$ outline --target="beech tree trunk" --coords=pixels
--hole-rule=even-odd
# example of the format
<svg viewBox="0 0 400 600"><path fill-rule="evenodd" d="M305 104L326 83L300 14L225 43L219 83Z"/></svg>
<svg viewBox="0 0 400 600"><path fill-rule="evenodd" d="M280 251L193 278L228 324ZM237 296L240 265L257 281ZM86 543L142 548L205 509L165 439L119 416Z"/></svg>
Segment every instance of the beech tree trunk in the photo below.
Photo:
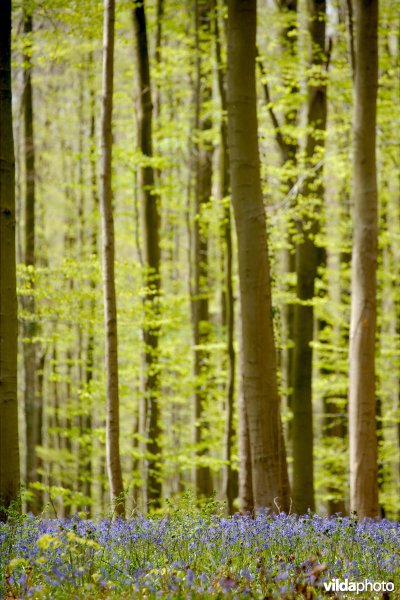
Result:
<svg viewBox="0 0 400 600"><path fill-rule="evenodd" d="M325 44L325 29L326 9L325 0L308 0L308 26L311 46L309 66L313 71L308 84L307 123L309 131L306 142L306 167L312 170L306 181L302 192L305 205L299 204L298 232L301 237L296 249L297 297L294 313L294 333L292 410L293 414L292 430L293 450L293 496L294 510L303 515L309 508L314 511L313 424L312 395L312 347L314 323L314 312L312 303L319 259L319 250L315 242L315 237L319 229L319 215L323 201L324 193L320 169L316 167L323 153L326 124L326 86L324 65L326 61Z"/></svg>
<svg viewBox="0 0 400 600"><path fill-rule="evenodd" d="M51 362L51 373L50 378L51 384L52 409L52 414L49 425L52 432L51 441L51 445L56 452L64 450L64 439L61 434L62 429L60 415L60 397L59 388L60 384L59 363L59 359L57 343L57 326L55 326L53 333L52 353ZM49 472L49 485L55 485L64 487L64 483L62 475L62 465L52 460ZM63 501L60 497L56 502L61 515L64 512Z"/></svg>
<svg viewBox="0 0 400 600"><path fill-rule="evenodd" d="M284 348L282 352L282 373L284 392L289 409L291 408L293 385L293 375L294 305L290 302L283 307L281 316L282 322L282 331L284 342ZM281 37L282 50L289 53L290 58L293 62L298 61L297 37L297 22L297 0L282 0L280 4L280 12L287 12L287 19L290 15L289 23L282 28ZM290 136L281 136L284 144L280 146L282 165L290 166L295 169L297 165L297 156L299 141L293 132ZM291 218L287 228L287 236L288 248L284 250L284 265L285 273L290 274L294 273L296 268L294 247L295 247L293 231L295 227ZM298 119L298 109L290 105L283 114L285 130L295 126ZM290 74L286 76L285 86L290 88L291 97L299 92L299 80L290 78ZM288 193L296 183L294 175L287 180ZM291 439L291 429L292 421L288 422L288 438ZM286 290L293 293L293 284L286 284Z"/></svg>
<svg viewBox="0 0 400 600"><path fill-rule="evenodd" d="M224 473L223 488L227 501L229 514L233 514L234 510L233 503L237 495L238 489L237 472L232 469L232 458L235 432L233 419L234 415L236 356L234 345L235 317L234 308L233 273L233 254L232 239L231 208L228 199L230 190L229 183L229 168L228 139L226 115L227 110L226 93L226 68L222 61L221 43L218 19L218 14L215 14L215 44L218 79L218 83L223 117L220 128L221 152L220 184L223 207L222 222L222 241L224 256L224 292L222 296L223 305L222 309L225 317L223 321L226 327L226 350L228 362L228 377L226 387L226 414L225 437L225 459L227 463Z"/></svg>
<svg viewBox="0 0 400 600"><path fill-rule="evenodd" d="M114 265L115 256L114 223L112 201L112 125L114 50L115 0L104 0L103 68L102 112L101 117L101 192L100 203L102 219L102 238L104 305L106 340L105 346L107 415L106 426L106 455L111 501L117 514L123 516L125 511L119 440L119 397L117 318Z"/></svg>
<svg viewBox="0 0 400 600"><path fill-rule="evenodd" d="M17 341L18 337L17 318L15 234L15 178L14 145L12 123L11 56L11 0L3 0L0 4L0 519L4 520L6 516L5 510L17 499L19 491L20 475L18 437L17 374Z"/></svg>
<svg viewBox="0 0 400 600"><path fill-rule="evenodd" d="M378 499L375 377L376 292L377 246L378 229L377 220L376 131L376 110L378 75L378 43L377 39L378 17L378 0L353 0L355 23L355 67L353 133L353 228L350 343L349 404L350 486L350 507L361 517L373 517L379 514Z"/></svg>
<svg viewBox="0 0 400 600"><path fill-rule="evenodd" d="M83 492L86 497L92 498L93 463L92 457L93 447L92 425L93 421L92 416L92 389L94 362L95 342L95 325L94 325L96 310L95 289L96 291L96 279L94 275L90 280L90 288L92 293L90 304L91 318L90 318L86 349L85 374L85 378L86 388L89 400L82 416L82 430L85 442L82 449L81 463L83 486ZM93 217L90 224L91 228L91 237L90 244L92 257L97 257L98 253L98 230L97 215L99 207L98 186L96 168L96 122L95 117L96 111L94 77L94 68L93 53L89 55L90 73L90 172L92 207ZM86 510L88 517L91 517L91 506L89 503Z"/></svg>
<svg viewBox="0 0 400 600"><path fill-rule="evenodd" d="M288 510L289 498L282 495L286 480L282 466L284 453L280 422L276 354L273 330L270 277L265 214L261 192L255 76L256 38L256 0L228 0L228 81L227 96L228 118L228 138L230 155L232 200L238 241L238 249L243 349L243 394L249 434L254 502L256 507L268 507L276 511L278 504L282 510ZM241 471L240 478L245 475Z"/></svg>
<svg viewBox="0 0 400 600"><path fill-rule="evenodd" d="M159 195L155 193L155 173L152 164L146 164L140 168L140 184L144 221L144 250L146 295L144 300L145 318L143 333L145 348L144 412L147 461L147 501L154 507L160 507L162 494L161 469L161 452L160 437L161 431L159 402L160 398L159 340L160 332L159 322L160 316L159 300L160 296L160 234ZM153 110L147 32L144 2L134 5L133 18L136 40L139 93L138 144L143 156L149 159L153 156L152 137Z"/></svg>
<svg viewBox="0 0 400 600"><path fill-rule="evenodd" d="M208 373L209 353L206 348L210 334L208 272L208 228L204 216L204 211L209 204L212 190L212 162L213 148L211 142L206 138L211 126L210 109L205 109L204 104L211 99L211 89L210 74L204 66L204 45L211 34L210 22L211 16L211 5L209 0L202 1L196 0L195 10L196 14L196 111L195 134L197 138L194 144L195 164L195 217L193 237L194 249L194 296L192 302L194 354L195 402L195 439L197 454L200 458L207 455L206 438L205 404L209 393L209 378ZM210 468L202 464L197 464L195 472L195 486L199 495L208 496L214 491Z"/></svg>
<svg viewBox="0 0 400 600"><path fill-rule="evenodd" d="M76 418L76 425L79 430L79 436L77 446L77 464L78 468L77 479L77 492L84 494L84 488L86 475L84 465L86 461L86 456L88 448L87 439L87 434L85 431L85 419L89 403L87 393L85 363L87 359L85 355L84 348L85 343L83 327L81 321L77 325L77 359L78 381L78 414ZM82 260L86 260L85 234L87 227L85 216L86 188L85 183L85 164L83 159L86 151L85 142L85 126L84 93L84 80L82 75L79 79L79 120L78 151L81 158L78 167L78 237L77 257ZM79 310L83 309L83 303L81 300ZM89 75L87 70L85 76Z"/></svg>
<svg viewBox="0 0 400 600"><path fill-rule="evenodd" d="M34 142L33 111L32 68L30 52L28 51L24 56L24 96L23 100L24 112L25 191L25 264L30 270L28 276L29 286L32 292L22 297L22 304L27 315L23 322L24 399L25 418L26 426L25 457L25 482L27 488L38 479L37 471L38 461L36 446L41 443L41 407L38 402L36 373L37 351L35 337L37 333L37 327L35 315L35 297L33 292L35 286L34 272L35 260L35 151ZM24 15L24 34L26 38L25 43L30 49L33 26L32 13L25 8ZM39 511L39 497L37 492L35 491L31 500L27 502L27 510L35 512Z"/></svg>

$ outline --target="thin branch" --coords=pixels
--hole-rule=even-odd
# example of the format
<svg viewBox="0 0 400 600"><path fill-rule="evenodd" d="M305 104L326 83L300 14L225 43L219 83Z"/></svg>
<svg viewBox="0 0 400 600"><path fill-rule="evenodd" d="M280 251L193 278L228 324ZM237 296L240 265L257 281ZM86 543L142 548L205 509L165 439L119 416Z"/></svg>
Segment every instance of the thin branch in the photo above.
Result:
<svg viewBox="0 0 400 600"><path fill-rule="evenodd" d="M327 74L329 70L332 53L333 44L333 40L331 36L328 39L328 46L326 50L326 57L325 70Z"/></svg>

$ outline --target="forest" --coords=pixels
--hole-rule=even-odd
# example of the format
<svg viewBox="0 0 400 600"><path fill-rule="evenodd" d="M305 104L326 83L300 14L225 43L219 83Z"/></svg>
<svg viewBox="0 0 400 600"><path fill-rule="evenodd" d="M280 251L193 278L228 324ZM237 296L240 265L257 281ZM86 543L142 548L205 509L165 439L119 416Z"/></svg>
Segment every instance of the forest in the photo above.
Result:
<svg viewBox="0 0 400 600"><path fill-rule="evenodd" d="M223 598L315 598L336 592L334 578L388 582L384 597L400 587L400 212L400 4L395 0L117 0L0 0L0 591L5 597L62 598Z"/></svg>

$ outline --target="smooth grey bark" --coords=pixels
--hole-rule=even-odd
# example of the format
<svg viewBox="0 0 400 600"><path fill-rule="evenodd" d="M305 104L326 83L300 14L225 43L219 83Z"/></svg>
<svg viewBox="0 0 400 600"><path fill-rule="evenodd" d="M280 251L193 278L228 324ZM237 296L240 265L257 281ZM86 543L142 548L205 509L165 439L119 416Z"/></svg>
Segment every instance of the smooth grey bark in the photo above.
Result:
<svg viewBox="0 0 400 600"><path fill-rule="evenodd" d="M0 510L0 520L4 520L7 516L4 511L18 498L20 479L18 432L17 368L17 341L18 337L17 316L15 230L15 166L12 121L11 54L11 0L3 0L0 4Z"/></svg>
<svg viewBox="0 0 400 600"><path fill-rule="evenodd" d="M255 74L256 44L256 0L229 0L228 5L228 77L227 81L228 137L231 171L231 189L238 245L243 351L243 393L250 445L252 480L255 507L268 507L272 510L288 510L290 498L282 496L286 487L284 471L282 467L284 451L279 408L276 353L273 331L271 294L266 222L261 189L259 156Z"/></svg>
<svg viewBox="0 0 400 600"><path fill-rule="evenodd" d="M377 245L378 241L378 201L376 163L376 112L378 77L378 0L353 0L355 24L355 64L353 130L353 228L350 342L349 401L350 492L350 508L361 517L376 517L379 513L378 499L375 377L376 297Z"/></svg>
<svg viewBox="0 0 400 600"><path fill-rule="evenodd" d="M101 185L100 204L102 220L102 246L103 266L104 310L106 341L105 347L107 412L106 427L106 454L107 470L110 487L111 502L116 513L122 517L125 513L125 501L123 495L123 485L120 455L119 432L120 428L119 415L118 343L117 330L117 314L115 284L115 245L114 224L112 200L112 119L113 97L114 49L115 21L115 0L104 0L103 61L103 75L101 125Z"/></svg>

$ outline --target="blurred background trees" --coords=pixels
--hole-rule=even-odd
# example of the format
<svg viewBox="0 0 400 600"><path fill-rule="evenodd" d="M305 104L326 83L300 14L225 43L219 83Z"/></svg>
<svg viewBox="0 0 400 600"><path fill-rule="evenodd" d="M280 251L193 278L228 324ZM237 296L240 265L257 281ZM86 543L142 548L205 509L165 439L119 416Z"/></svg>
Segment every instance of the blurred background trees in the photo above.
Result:
<svg viewBox="0 0 400 600"><path fill-rule="evenodd" d="M355 258L368 259L353 233L362 226L357 197L366 178L357 170L357 136L351 125L361 126L360 76L373 85L371 71L360 75L364 63L372 68L358 37L363 26L359 16L371 10L371 2L259 0L257 9L257 51L248 55L245 68L256 73L256 95L249 101L250 88L241 89L252 111L257 109L261 197L256 206L269 250L271 309L259 299L250 310L239 293L248 271L239 269L238 252L249 253L236 236L229 196L237 157L228 154L228 129L232 126L232 100L226 74L239 66L227 43L228 10L243 9L243 2L154 0L141 2L116 1L110 209L115 221L115 282L118 321L119 437L123 494L128 512L161 507L165 499L195 488L200 497L213 491L234 510L239 508L239 486L243 507L263 503L254 471L259 421L254 411L247 426L250 387L262 406L268 401L243 361L262 329L264 308L274 329L276 396L283 428L273 416L274 435L285 437L293 510L350 511L349 434L356 436L357 425L348 424L350 300L357 273ZM45 506L61 515L83 510L93 514L109 509L106 443L107 392L99 200L104 201L101 134L103 7L101 2L26 1L13 4L12 75L16 176L16 240L19 341L18 381L20 454L25 508L37 512ZM400 7L390 0L381 0L377 24L378 74L376 129L370 120L364 137L376 150L377 203L376 288L376 336L370 340L374 361L365 369L375 384L367 409L368 428L377 439L376 474L380 514L398 518L400 482L400 293L398 287L400 253L398 88ZM3 364L4 324L1 320L1 494L14 454L6 439L17 439L17 426L8 415ZM12 277L1 253L1 298L12 300ZM1 178L11 148L9 134L1 130ZM261 279L252 283L254 294L260 292L263 256L247 259ZM5 104L8 93L2 82L1 124L11 124ZM257 349L265 359L265 377L273 361L271 349ZM0 184L3 229L3 195L12 183ZM239 447L243 476L238 487ZM1 249L9 248L1 228ZM252 320L253 338L244 339ZM240 213L235 224L245 227ZM350 506L363 511L359 500Z"/></svg>

